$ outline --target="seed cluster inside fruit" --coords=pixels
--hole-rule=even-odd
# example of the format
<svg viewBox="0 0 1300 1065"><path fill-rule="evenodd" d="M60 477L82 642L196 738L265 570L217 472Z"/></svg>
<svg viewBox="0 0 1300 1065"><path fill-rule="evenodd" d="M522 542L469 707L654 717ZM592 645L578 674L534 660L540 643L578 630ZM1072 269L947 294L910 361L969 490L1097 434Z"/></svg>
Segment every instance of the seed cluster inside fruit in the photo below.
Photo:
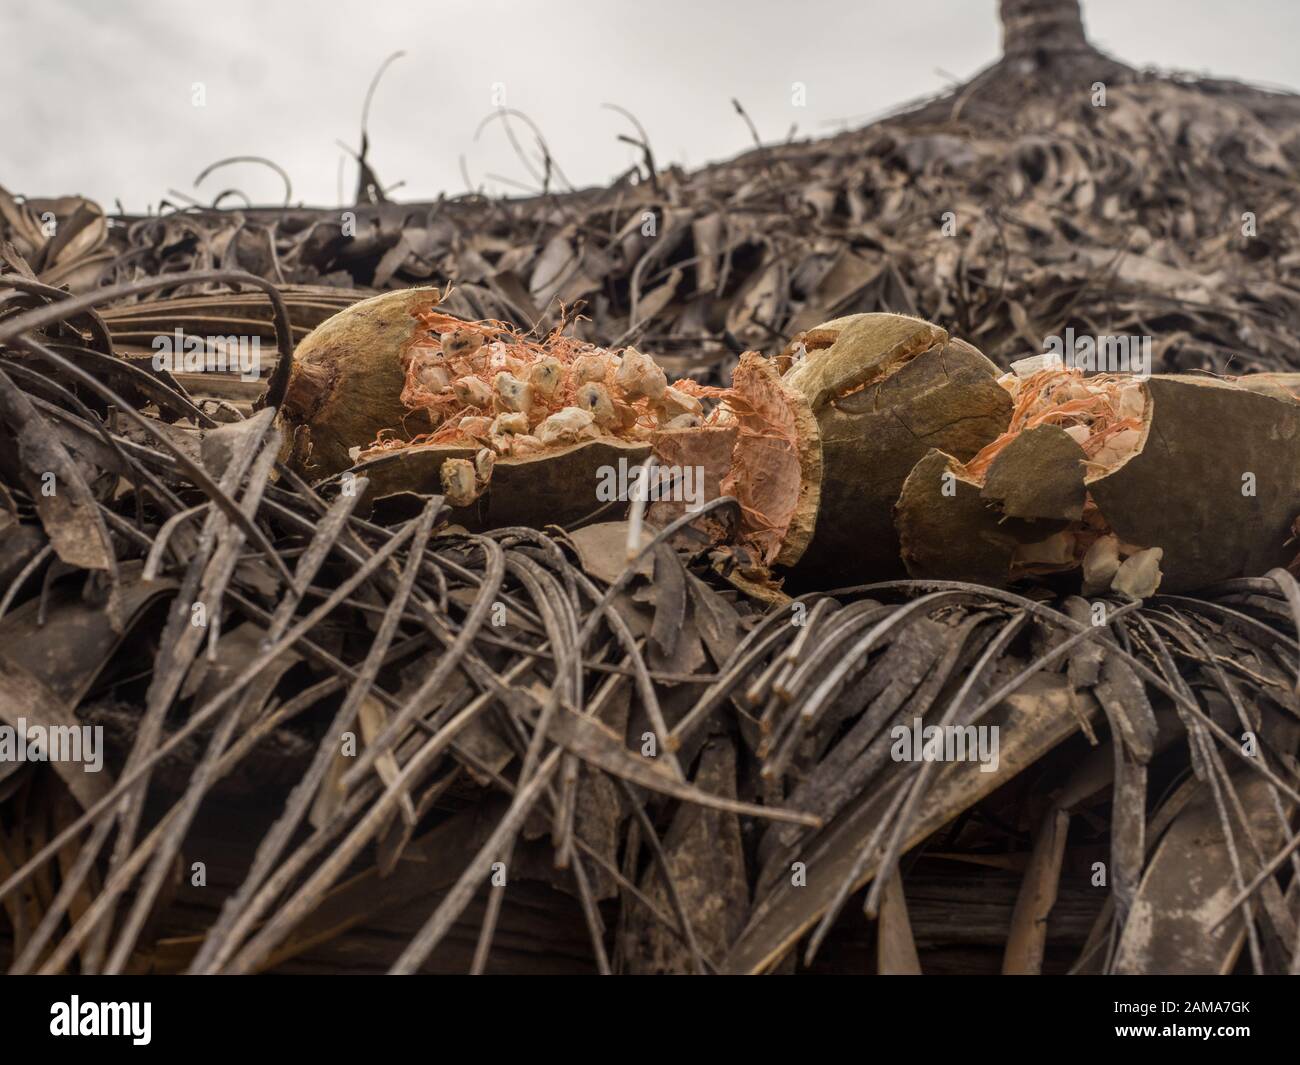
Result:
<svg viewBox="0 0 1300 1065"><path fill-rule="evenodd" d="M1058 425L1082 447L1091 471L1104 472L1120 464L1139 447L1147 402L1140 382L1134 377L1102 374L1085 377L1081 370L1045 369L1023 376L1008 372L998 382L1011 394L1014 404L1008 430L984 448L966 464L966 472L976 477L985 473L998 453L1021 432L1039 425L1050 424Z"/></svg>
<svg viewBox="0 0 1300 1065"><path fill-rule="evenodd" d="M426 411L433 428L408 439L395 430L381 433L363 455L424 443L472 442L494 456L524 456L590 439L609 437L632 441L648 441L658 429L697 427L705 410L693 382L679 381L670 386L662 368L650 357L630 347L615 352L555 332L539 343L498 322L468 322L431 310L417 316L429 334L405 353L405 381L400 400L409 411Z"/></svg>

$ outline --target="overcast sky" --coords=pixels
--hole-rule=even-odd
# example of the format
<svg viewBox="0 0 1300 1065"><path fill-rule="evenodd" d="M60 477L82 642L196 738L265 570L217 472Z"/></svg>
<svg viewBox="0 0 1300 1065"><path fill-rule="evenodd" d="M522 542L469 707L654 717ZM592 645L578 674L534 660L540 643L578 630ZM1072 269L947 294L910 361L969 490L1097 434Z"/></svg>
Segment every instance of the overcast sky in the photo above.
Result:
<svg viewBox="0 0 1300 1065"><path fill-rule="evenodd" d="M0 0L0 29L6 74L0 101L0 186L30 196L78 193L140 213L175 188L208 202L217 191L237 186L256 202L279 203L284 185L272 170L249 164L227 166L194 188L194 179L206 165L229 155L268 156L290 172L295 203L338 204L340 141L356 149L365 87L386 55L404 49L377 89L371 112L371 163L396 199L422 199L465 191L461 155L473 182L499 192L521 191L486 175L531 182L496 121L474 134L500 98L538 123L567 177L579 186L604 182L633 162L636 152L615 138L631 128L605 102L631 109L646 127L660 164L700 165L748 148L750 136L728 101L739 97L765 139L782 139L796 122L799 135L832 133L971 75L1000 54L996 0L359 0ZM1129 62L1300 89L1300 0L1084 0L1085 25L1094 43ZM350 159L343 171L344 199L350 201L357 171ZM793 84L805 85L805 106L795 106Z"/></svg>

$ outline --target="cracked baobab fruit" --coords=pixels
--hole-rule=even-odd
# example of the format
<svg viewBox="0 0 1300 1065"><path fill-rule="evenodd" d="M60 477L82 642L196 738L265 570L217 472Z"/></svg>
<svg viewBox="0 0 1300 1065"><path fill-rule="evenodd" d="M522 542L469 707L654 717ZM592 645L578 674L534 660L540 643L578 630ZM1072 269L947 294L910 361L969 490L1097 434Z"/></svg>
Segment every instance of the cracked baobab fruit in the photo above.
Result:
<svg viewBox="0 0 1300 1065"><path fill-rule="evenodd" d="M1003 376L979 351L927 321L888 313L838 318L801 334L775 360L747 351L726 389L674 381L645 352L604 350L558 333L536 342L497 322L466 322L438 311L434 289L392 293L362 302L325 323L304 340L296 354L282 412L292 443L290 459L311 476L327 477L349 467L366 476L371 499L401 491L442 492L467 525L572 524L598 509L602 467L637 464L654 452L661 462L703 469L704 499L729 494L741 503L735 525L702 518L710 536L744 548L743 560L760 579L779 566L806 584L841 584L908 574L1006 584L1020 578L1078 571L1086 592L1137 595L1184 590L1282 565L1300 504L1300 388L1294 376L1274 374L1236 379L1096 375L1025 365ZM649 520L681 514L681 500L656 502Z"/></svg>
<svg viewBox="0 0 1300 1065"><path fill-rule="evenodd" d="M1001 375L978 351L932 324L900 315L864 314L828 322L800 336L774 361L747 352L703 428L731 425L740 431L731 444L687 433L675 447L696 454L731 446L729 466L718 490L741 501L740 539L764 566L788 567L803 584L825 586L901 575L974 581L1003 586L1019 578L1080 570L1088 591L1143 597L1160 590L1182 591L1284 565L1300 501L1300 375L1270 374L1224 380L1196 377L1085 376L1077 371L1021 365L1020 372Z"/></svg>
<svg viewBox="0 0 1300 1065"><path fill-rule="evenodd" d="M570 523L598 509L602 467L644 461L656 433L698 423L704 408L687 381L672 386L653 358L634 349L612 352L557 333L537 342L500 323L463 321L438 310L436 289L416 289L386 294L360 303L325 322L298 346L281 414L294 444L286 458L310 477L327 478L349 468L366 477L369 499L401 491L442 492L453 508L474 508L457 519L475 525Z"/></svg>
<svg viewBox="0 0 1300 1065"><path fill-rule="evenodd" d="M718 408L705 419L704 427L734 425L738 430L722 491L736 496L742 507L742 538L763 564L789 567L800 582L827 584L901 576L903 571L891 510L910 471L932 446L969 458L1004 431L1010 418L1011 398L997 383L998 369L978 351L929 322L897 314L865 313L832 320L797 336L783 354L771 360L754 353L744 354Z"/></svg>
<svg viewBox="0 0 1300 1065"><path fill-rule="evenodd" d="M968 461L934 449L912 470L899 498L897 521L908 571L914 577L968 579L1001 586L1023 577L1081 570L1084 592L1144 597L1157 591L1183 592L1235 577L1260 575L1287 562L1293 520L1300 511L1300 404L1296 380L1280 375L1221 379L1174 375L1142 379L1125 375L1085 375L1075 370L1051 368L1000 379L1015 403L1009 429Z"/></svg>

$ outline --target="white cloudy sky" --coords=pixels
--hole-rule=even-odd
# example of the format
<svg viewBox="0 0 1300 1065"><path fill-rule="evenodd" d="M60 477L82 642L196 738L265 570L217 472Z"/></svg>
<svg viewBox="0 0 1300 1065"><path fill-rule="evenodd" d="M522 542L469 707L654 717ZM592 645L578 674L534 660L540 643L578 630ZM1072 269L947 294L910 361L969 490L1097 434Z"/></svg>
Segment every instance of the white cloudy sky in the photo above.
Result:
<svg viewBox="0 0 1300 1065"><path fill-rule="evenodd" d="M414 200L464 191L459 160L463 154L473 180L497 191L518 191L485 178L489 172L529 180L495 121L475 141L475 128L493 108L493 84L504 84L507 102L539 124L564 172L578 185L603 182L630 164L635 152L615 139L629 127L601 103L614 102L638 114L661 161L695 166L748 148L750 136L728 102L738 96L765 138L781 139L796 122L800 135L832 133L971 75L999 55L996 0L283 0L0 0L0 28L6 75L0 109L0 185L27 196L77 193L142 212L173 187L204 199L235 185L257 202L280 202L284 186L272 171L253 165L229 166L194 189L193 180L208 163L232 154L269 156L290 171L295 202L337 204L342 141L356 148L362 100L371 76L387 54L405 49L378 88L371 114L372 162L384 183L406 182L393 196ZM1300 1L1291 0L1084 0L1085 23L1093 42L1127 61L1300 89ZM806 107L791 106L793 82L806 84ZM206 107L192 106L193 83L205 85ZM355 185L355 166L344 169L345 199Z"/></svg>

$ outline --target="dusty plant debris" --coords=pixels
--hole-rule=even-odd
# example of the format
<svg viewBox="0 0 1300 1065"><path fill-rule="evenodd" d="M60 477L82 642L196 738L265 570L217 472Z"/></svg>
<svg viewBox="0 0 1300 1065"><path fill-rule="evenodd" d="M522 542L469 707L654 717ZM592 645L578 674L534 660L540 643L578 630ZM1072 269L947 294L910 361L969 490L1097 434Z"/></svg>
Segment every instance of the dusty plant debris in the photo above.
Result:
<svg viewBox="0 0 1300 1065"><path fill-rule="evenodd" d="M653 170L603 189L491 203L476 195L417 205L387 202L368 163L356 235L344 237L336 210L185 208L143 218L108 217L87 200L0 198L0 961L10 973L499 972L1300 972L1297 744L1300 740L1300 587L1285 563L1298 552L1295 169L1300 147L1293 96L1140 73L1088 47L1073 5L1003 0L1006 57L966 86L863 130L820 141L774 145L692 174ZM1048 338L1152 338L1150 376L1051 363ZM601 498L602 472L647 464L699 472L694 498ZM251 379L228 372L235 339L258 340Z"/></svg>

